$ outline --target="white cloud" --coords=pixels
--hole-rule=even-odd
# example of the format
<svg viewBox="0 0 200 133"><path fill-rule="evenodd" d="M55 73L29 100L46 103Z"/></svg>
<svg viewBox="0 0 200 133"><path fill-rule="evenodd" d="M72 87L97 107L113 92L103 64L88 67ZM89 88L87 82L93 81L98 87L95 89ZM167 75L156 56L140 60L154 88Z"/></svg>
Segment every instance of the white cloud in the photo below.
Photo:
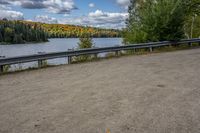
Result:
<svg viewBox="0 0 200 133"><path fill-rule="evenodd" d="M35 21L38 22L47 23L54 24L58 23L58 20L56 18L50 17L46 15L38 15L35 17Z"/></svg>
<svg viewBox="0 0 200 133"><path fill-rule="evenodd" d="M0 10L11 10L11 8L5 5L0 5Z"/></svg>
<svg viewBox="0 0 200 133"><path fill-rule="evenodd" d="M17 6L21 6L22 8L33 9L46 9L50 12L52 13L63 14L70 13L72 9L73 10L77 8L76 7L74 3L74 0L0 0L0 4L13 5Z"/></svg>
<svg viewBox="0 0 200 133"><path fill-rule="evenodd" d="M59 23L71 24L82 25L92 26L96 27L109 28L113 28L117 29L124 28L125 26L125 21L128 16L128 13L118 13L104 12L100 10L96 10L95 12L91 12L86 16L79 17L73 18L67 18L59 20Z"/></svg>
<svg viewBox="0 0 200 133"><path fill-rule="evenodd" d="M47 7L48 11L54 13L63 14L70 13L70 11L76 8L74 4L73 0L47 0L43 1L43 4Z"/></svg>
<svg viewBox="0 0 200 133"><path fill-rule="evenodd" d="M23 20L24 18L24 17L23 13L16 11L14 11L9 7L5 5L0 5L0 19L4 19L5 18L11 20Z"/></svg>
<svg viewBox="0 0 200 133"><path fill-rule="evenodd" d="M15 11L7 10L0 10L0 19L1 19L5 18L11 20L23 20L24 19L23 14L23 13Z"/></svg>
<svg viewBox="0 0 200 133"><path fill-rule="evenodd" d="M103 13L101 10L97 10L94 12L90 12L89 15L91 17L96 17L105 16L106 14L107 13Z"/></svg>
<svg viewBox="0 0 200 133"><path fill-rule="evenodd" d="M116 1L118 4L126 9L127 9L129 4L130 4L130 0L116 0Z"/></svg>
<svg viewBox="0 0 200 133"><path fill-rule="evenodd" d="M95 5L94 3L90 3L89 6L90 7L92 8L96 6Z"/></svg>
<svg viewBox="0 0 200 133"><path fill-rule="evenodd" d="M76 9L74 2L74 0L0 0L0 18L17 19L23 19L23 13L16 11L12 11L12 10L9 6L13 5L18 6L20 6L24 8L33 9L45 9L49 12L59 14L63 14L63 18L59 18L59 19L47 16L48 15L38 15L33 19L32 20L34 21L46 23L58 23L67 24L84 25L97 27L110 28L114 28L119 29L125 27L125 21L128 17L128 13L109 12L105 12L101 10L96 10L95 12L91 12L86 15L75 17L73 17L69 14L71 10ZM129 2L129 0L115 0L121 7L126 7L127 9ZM95 3L91 3L87 6L91 7L95 7Z"/></svg>

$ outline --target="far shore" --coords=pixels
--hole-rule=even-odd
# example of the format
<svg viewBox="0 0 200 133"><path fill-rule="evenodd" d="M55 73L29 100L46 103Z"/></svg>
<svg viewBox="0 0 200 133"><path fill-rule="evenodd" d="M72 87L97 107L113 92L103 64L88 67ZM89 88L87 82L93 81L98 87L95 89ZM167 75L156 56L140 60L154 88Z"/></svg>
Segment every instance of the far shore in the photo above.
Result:
<svg viewBox="0 0 200 133"><path fill-rule="evenodd" d="M18 43L14 43L4 42L0 42L0 45L13 45L26 44L35 44L42 43L49 42L49 40L45 41L38 41L28 42Z"/></svg>
<svg viewBox="0 0 200 133"><path fill-rule="evenodd" d="M48 38L48 40L46 41L33 41L29 42L17 43L1 42L0 41L0 45L14 45L27 44L37 44L42 43L49 42L49 39L80 39L77 37L68 37L64 38ZM120 37L92 37L93 39L96 38L103 38L101 39L106 38L122 38Z"/></svg>

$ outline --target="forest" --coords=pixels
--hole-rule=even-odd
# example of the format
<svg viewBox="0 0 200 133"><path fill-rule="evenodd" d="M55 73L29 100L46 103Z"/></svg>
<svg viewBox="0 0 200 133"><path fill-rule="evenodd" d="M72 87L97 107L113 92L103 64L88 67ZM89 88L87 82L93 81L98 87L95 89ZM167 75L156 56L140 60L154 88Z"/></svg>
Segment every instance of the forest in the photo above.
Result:
<svg viewBox="0 0 200 133"><path fill-rule="evenodd" d="M119 30L109 29L96 28L92 27L78 26L73 25L55 24L49 24L36 22L24 21L10 21L6 19L2 19L4 20L0 20L0 40L1 44L18 44L32 42L43 42L48 41L48 38L79 38L85 35L87 35L91 37L119 37L121 36L121 32Z"/></svg>
<svg viewBox="0 0 200 133"><path fill-rule="evenodd" d="M37 23L41 27L48 33L50 38L60 38L64 37L73 38L79 38L84 36L87 35L91 37L99 38L104 37L120 37L121 35L121 34L120 30L110 29L97 28L93 27L85 26L67 25L63 24L53 24ZM34 26L34 22L32 22L33 24Z"/></svg>
<svg viewBox="0 0 200 133"><path fill-rule="evenodd" d="M0 40L1 44L17 44L31 42L43 42L48 41L48 33L45 32L40 26L25 24L19 21L9 21L5 19L0 21Z"/></svg>
<svg viewBox="0 0 200 133"><path fill-rule="evenodd" d="M130 5L128 9L129 17L126 22L127 24L126 30L125 28L123 32L124 43L129 44L133 43L137 43L157 41L166 41L164 40L173 41L177 41L184 38L200 38L200 0L130 0Z"/></svg>

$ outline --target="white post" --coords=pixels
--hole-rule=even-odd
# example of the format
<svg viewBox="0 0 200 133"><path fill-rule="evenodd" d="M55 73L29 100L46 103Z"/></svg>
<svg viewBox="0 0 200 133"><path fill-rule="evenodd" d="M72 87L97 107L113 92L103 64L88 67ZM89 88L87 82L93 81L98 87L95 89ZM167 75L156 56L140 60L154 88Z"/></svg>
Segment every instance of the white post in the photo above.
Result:
<svg viewBox="0 0 200 133"><path fill-rule="evenodd" d="M72 57L70 56L68 56L68 64L71 64L72 60Z"/></svg>
<svg viewBox="0 0 200 133"><path fill-rule="evenodd" d="M151 46L150 48L150 52L153 52L153 48Z"/></svg>

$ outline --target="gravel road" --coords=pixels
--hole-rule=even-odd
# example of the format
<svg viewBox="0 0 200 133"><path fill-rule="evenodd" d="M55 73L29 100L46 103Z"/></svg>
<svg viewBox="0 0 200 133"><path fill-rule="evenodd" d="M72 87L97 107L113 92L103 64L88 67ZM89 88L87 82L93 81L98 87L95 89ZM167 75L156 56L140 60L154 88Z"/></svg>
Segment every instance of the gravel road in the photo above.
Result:
<svg viewBox="0 0 200 133"><path fill-rule="evenodd" d="M130 56L99 61L87 63L67 65L50 68L28 71L4 75L0 76L0 133L105 133L108 129L113 133L200 133L200 49L180 51L136 56Z"/></svg>

